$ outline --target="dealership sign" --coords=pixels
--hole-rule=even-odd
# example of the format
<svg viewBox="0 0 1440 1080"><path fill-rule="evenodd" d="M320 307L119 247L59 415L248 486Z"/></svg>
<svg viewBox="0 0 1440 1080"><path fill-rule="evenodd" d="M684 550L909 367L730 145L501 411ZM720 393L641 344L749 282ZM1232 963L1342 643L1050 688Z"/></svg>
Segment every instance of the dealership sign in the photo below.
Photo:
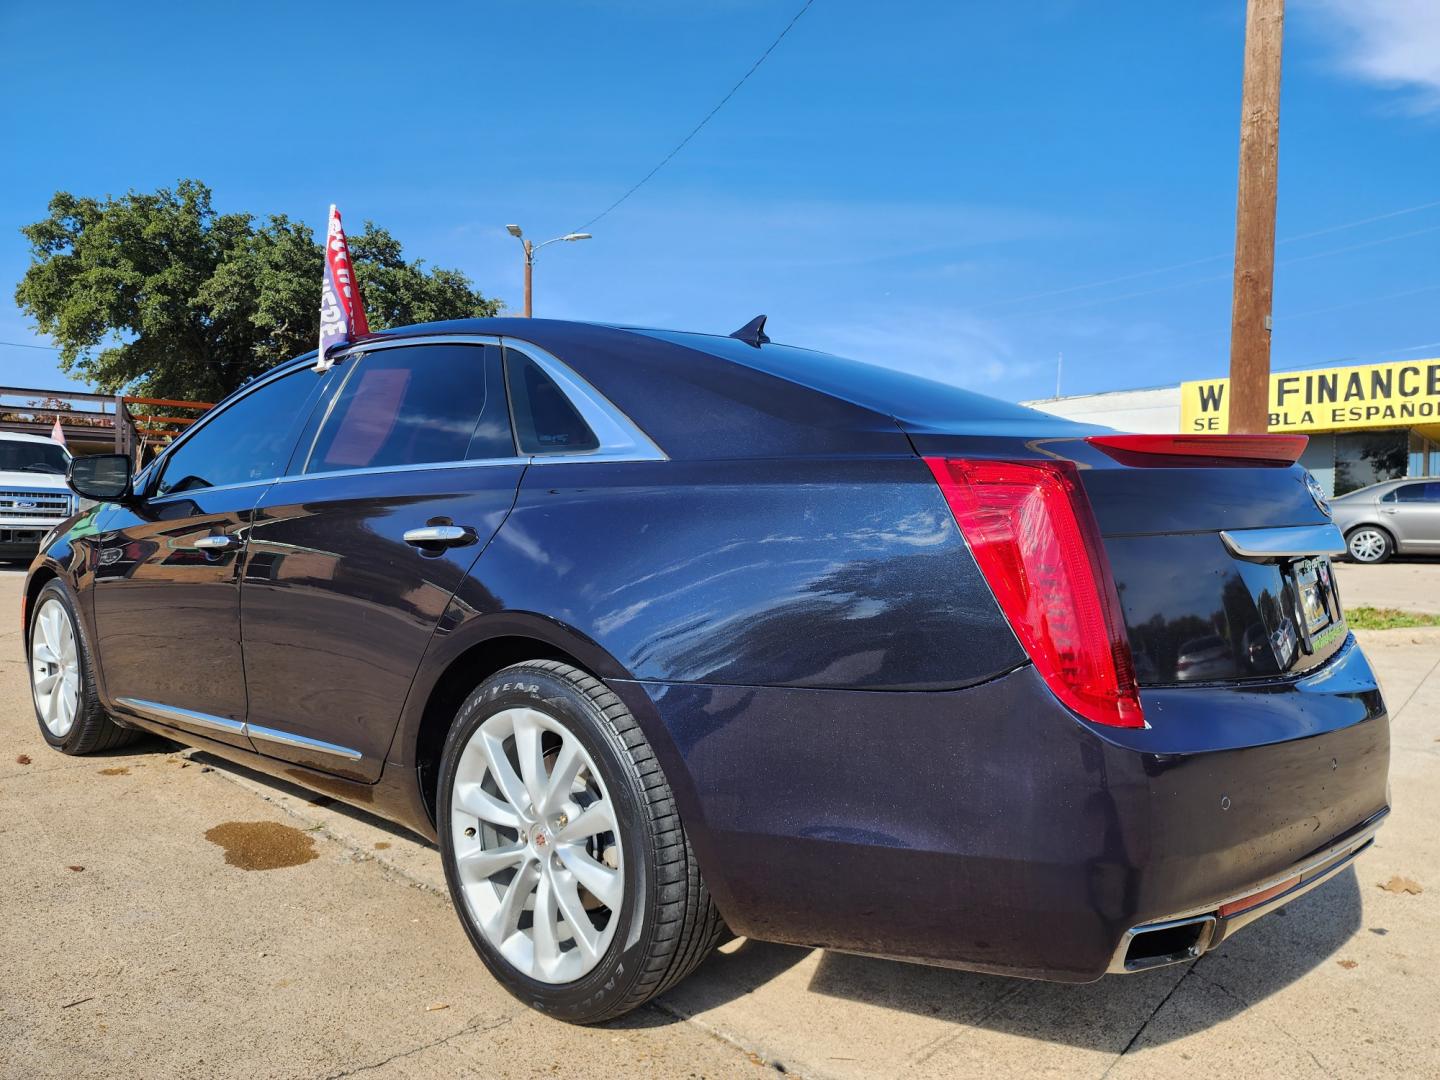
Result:
<svg viewBox="0 0 1440 1080"><path fill-rule="evenodd" d="M1312 431L1440 425L1440 358L1425 360L1271 373L1269 391L1269 429L1273 431ZM1225 433L1228 429L1229 379L1183 382L1181 386L1181 432Z"/></svg>

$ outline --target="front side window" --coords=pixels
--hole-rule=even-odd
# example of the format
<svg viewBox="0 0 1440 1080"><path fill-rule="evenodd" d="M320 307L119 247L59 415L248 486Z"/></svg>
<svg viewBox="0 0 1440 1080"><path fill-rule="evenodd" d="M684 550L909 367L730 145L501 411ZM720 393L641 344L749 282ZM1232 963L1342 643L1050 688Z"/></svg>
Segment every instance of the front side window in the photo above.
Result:
<svg viewBox="0 0 1440 1080"><path fill-rule="evenodd" d="M307 368L285 375L254 390L205 418L201 426L167 455L156 491L158 495L267 480L283 474L293 446L296 422L319 385L319 378Z"/></svg>
<svg viewBox="0 0 1440 1080"><path fill-rule="evenodd" d="M311 473L515 457L504 390L499 347L469 344L431 344L379 349L358 357L316 439L304 471Z"/></svg>
<svg viewBox="0 0 1440 1080"><path fill-rule="evenodd" d="M583 453L599 448L598 439L574 406L552 379L532 358L511 348L507 353L509 384L514 413L516 440L523 454Z"/></svg>

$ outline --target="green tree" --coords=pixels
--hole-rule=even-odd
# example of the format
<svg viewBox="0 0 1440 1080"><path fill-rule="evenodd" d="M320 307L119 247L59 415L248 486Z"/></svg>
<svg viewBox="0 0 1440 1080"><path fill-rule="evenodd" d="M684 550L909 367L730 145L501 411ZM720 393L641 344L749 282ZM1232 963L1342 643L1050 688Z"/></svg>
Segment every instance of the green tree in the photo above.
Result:
<svg viewBox="0 0 1440 1080"><path fill-rule="evenodd" d="M15 300L60 347L61 367L109 392L127 391L150 396L214 401L282 360L316 348L324 251L310 227L279 214L258 222L251 214L215 212L207 185L186 179L173 188L100 200L58 191L50 201L48 218L21 229L31 246L32 262L16 290ZM496 315L501 304L478 293L461 272L405 261L399 241L369 221L348 242L372 330L437 319Z"/></svg>

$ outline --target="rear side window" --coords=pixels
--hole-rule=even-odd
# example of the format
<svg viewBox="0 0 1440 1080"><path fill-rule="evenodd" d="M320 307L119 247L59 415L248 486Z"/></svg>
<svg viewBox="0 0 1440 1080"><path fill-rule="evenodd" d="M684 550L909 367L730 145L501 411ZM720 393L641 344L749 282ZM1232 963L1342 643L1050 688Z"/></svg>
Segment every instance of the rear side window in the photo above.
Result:
<svg viewBox="0 0 1440 1080"><path fill-rule="evenodd" d="M1385 496L1382 501L1415 502L1440 502L1440 482L1410 484L1402 486Z"/></svg>
<svg viewBox="0 0 1440 1080"><path fill-rule="evenodd" d="M522 454L578 453L592 451L599 447L598 439L573 405L557 385L535 361L525 354L510 348L506 355L516 439Z"/></svg>
<svg viewBox="0 0 1440 1080"><path fill-rule="evenodd" d="M505 396L500 351L497 346L436 344L382 349L360 356L353 371L349 373L318 434L304 471L309 473L512 457L515 453Z"/></svg>

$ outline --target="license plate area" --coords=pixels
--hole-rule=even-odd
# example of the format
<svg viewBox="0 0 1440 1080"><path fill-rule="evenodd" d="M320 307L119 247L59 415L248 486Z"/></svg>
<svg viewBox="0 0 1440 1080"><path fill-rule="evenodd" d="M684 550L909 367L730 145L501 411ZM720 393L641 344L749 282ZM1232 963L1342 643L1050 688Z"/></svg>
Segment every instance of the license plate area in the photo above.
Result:
<svg viewBox="0 0 1440 1080"><path fill-rule="evenodd" d="M1303 653L1312 654L1343 631L1344 623L1332 570L1328 557L1318 556L1294 560L1286 568L1286 575L1289 579L1295 625L1299 632L1299 645Z"/></svg>

